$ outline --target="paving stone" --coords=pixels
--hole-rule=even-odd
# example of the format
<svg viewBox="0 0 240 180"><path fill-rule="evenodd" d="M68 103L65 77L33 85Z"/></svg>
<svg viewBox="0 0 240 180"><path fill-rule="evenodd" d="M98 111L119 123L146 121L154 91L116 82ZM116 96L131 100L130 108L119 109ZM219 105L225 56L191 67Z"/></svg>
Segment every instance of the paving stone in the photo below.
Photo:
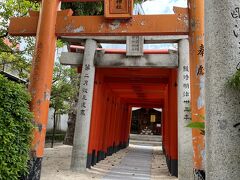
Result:
<svg viewBox="0 0 240 180"><path fill-rule="evenodd" d="M152 148L148 146L149 147L143 146L136 146L135 148L131 147L129 148L130 150L128 154L123 158L120 164L111 169L111 171L106 174L103 178L105 180L116 180L120 179L133 180L150 180L151 178L151 172L152 152Z"/></svg>

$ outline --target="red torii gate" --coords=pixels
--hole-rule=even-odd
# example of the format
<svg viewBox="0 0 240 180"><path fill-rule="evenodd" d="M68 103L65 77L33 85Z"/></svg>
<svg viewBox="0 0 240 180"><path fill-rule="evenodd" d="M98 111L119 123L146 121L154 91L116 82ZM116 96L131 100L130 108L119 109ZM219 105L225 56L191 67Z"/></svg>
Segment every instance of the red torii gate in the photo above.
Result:
<svg viewBox="0 0 240 180"><path fill-rule="evenodd" d="M117 16L118 19L114 19L114 11L111 18L112 9L105 9L105 16L107 19L101 16L71 16L72 14L71 10L59 11L58 10L61 0L41 0L42 5L40 13L36 12L30 12L30 17L12 18L9 29L9 33L12 35L16 35L29 36L36 35L36 44L32 70L30 80L30 84L29 89L32 96L31 109L34 113L34 120L38 128L34 133L34 139L32 145L32 155L34 158L33 166L38 167L40 165L43 154L44 144L48 114L48 110L51 88L53 69L55 44L57 36L90 35L170 35L190 34L191 40L192 57L191 62L197 62L198 58L196 51L200 44L204 44L203 39L199 36L203 36L203 2L197 2L193 0L189 0L190 8L190 24L191 26L189 34L189 26L188 10L183 8L175 8L175 15L154 15L132 16L129 9L125 11L126 13L121 17ZM192 90L195 89L194 95L191 100L192 106L192 112L201 114L204 113L204 107L199 110L195 106L197 100L200 93L199 85L196 87L192 86ZM195 149L195 168L201 170L201 160L202 162L201 152L204 146L202 145L199 149ZM96 0L62 0L62 2L93 2ZM199 84L199 79L191 79L191 84ZM200 138L195 142L197 143L202 142L199 133L195 132L195 136ZM191 72L195 72L195 63L191 68ZM106 0L106 5L109 2Z"/></svg>

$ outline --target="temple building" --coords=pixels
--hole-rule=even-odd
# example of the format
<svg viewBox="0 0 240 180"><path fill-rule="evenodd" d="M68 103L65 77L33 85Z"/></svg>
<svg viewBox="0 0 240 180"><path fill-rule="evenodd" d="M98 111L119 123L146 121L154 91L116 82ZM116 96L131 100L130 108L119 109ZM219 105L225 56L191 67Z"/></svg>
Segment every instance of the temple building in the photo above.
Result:
<svg viewBox="0 0 240 180"><path fill-rule="evenodd" d="M161 135L161 115L162 115L161 111L151 108L139 108L141 109L136 109L132 111L131 131L131 134L136 134L157 135Z"/></svg>

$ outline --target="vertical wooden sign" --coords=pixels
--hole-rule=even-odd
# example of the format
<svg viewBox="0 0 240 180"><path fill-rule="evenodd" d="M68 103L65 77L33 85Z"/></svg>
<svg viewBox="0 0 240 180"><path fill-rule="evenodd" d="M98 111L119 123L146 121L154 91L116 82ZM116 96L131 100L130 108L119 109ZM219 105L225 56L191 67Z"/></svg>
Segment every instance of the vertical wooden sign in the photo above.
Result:
<svg viewBox="0 0 240 180"><path fill-rule="evenodd" d="M104 14L105 18L114 19L127 19L132 17L133 11L133 0L104 0Z"/></svg>

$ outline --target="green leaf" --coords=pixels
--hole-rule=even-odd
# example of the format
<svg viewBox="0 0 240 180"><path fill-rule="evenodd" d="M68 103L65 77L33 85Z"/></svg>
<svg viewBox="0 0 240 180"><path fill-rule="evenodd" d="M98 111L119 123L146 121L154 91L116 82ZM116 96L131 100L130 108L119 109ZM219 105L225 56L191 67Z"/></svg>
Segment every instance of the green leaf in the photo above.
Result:
<svg viewBox="0 0 240 180"><path fill-rule="evenodd" d="M30 146L32 138L32 128L33 130L32 119L33 115L29 110L29 106L30 96L27 91L25 87L21 85L11 81L0 75L0 145L0 180L9 180L9 176L10 177L17 180L21 174L27 173L27 169L28 167L27 163L29 158Z"/></svg>
<svg viewBox="0 0 240 180"><path fill-rule="evenodd" d="M232 88L238 90L240 90L240 70L237 70L233 76L228 80L227 85Z"/></svg>
<svg viewBox="0 0 240 180"><path fill-rule="evenodd" d="M200 129L205 129L205 123L203 122L190 122L186 127L198 129L202 130Z"/></svg>

